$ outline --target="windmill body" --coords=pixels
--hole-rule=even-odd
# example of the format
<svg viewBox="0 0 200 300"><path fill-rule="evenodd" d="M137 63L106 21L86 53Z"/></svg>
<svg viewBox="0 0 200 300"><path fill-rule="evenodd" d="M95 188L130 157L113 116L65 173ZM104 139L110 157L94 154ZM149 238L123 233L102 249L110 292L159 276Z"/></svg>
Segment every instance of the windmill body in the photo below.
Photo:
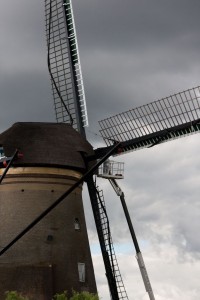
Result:
<svg viewBox="0 0 200 300"><path fill-rule="evenodd" d="M0 221L2 232L0 239L0 244L5 245L56 199L79 179L85 171L84 161L80 153L83 152L89 154L93 153L92 147L73 129L68 124L44 123L17 123L0 135L0 143L4 145L4 150L7 156L11 156L17 145L25 155L10 168L0 187L1 216ZM80 291L85 290L95 293L96 287L87 234L82 199L82 186L79 186L66 200L36 226L7 252L0 259L1 280L0 285L0 298L3 299L6 290L16 290L33 299L51 299L55 293L60 293L67 289L69 294L74 290Z"/></svg>

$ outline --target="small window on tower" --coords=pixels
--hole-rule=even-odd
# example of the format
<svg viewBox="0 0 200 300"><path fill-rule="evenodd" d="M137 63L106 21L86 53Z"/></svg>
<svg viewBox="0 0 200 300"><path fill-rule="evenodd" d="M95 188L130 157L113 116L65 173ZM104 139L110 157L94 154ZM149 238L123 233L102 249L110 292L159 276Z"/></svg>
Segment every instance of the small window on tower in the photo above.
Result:
<svg viewBox="0 0 200 300"><path fill-rule="evenodd" d="M85 282L85 263L78 263L78 267L79 279L80 282Z"/></svg>
<svg viewBox="0 0 200 300"><path fill-rule="evenodd" d="M3 146L1 144L0 146L0 158L5 157L4 150Z"/></svg>
<svg viewBox="0 0 200 300"><path fill-rule="evenodd" d="M74 221L74 226L75 230L80 230L80 223L78 218L75 218Z"/></svg>

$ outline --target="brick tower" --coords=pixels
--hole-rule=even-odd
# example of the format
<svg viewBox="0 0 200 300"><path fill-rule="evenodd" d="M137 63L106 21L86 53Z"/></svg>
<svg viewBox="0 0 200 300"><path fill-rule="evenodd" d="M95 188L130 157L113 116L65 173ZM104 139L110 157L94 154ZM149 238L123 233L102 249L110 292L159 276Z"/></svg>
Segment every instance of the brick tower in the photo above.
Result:
<svg viewBox="0 0 200 300"><path fill-rule="evenodd" d="M78 180L86 170L83 157L84 154L89 155L94 153L91 146L80 134L67 124L47 123L16 123L0 135L0 144L3 148L6 156L11 156L17 148L23 153L23 158L15 162L8 172L0 187L0 247L3 248L7 244L36 217ZM4 299L3 293L8 290L17 290L31 299L44 300L51 300L53 294L67 290L70 295L72 289L79 291L85 290L96 293L96 286L88 239L82 201L82 185L78 188L3 255L0 258L0 299ZM0 172L3 173L3 167Z"/></svg>

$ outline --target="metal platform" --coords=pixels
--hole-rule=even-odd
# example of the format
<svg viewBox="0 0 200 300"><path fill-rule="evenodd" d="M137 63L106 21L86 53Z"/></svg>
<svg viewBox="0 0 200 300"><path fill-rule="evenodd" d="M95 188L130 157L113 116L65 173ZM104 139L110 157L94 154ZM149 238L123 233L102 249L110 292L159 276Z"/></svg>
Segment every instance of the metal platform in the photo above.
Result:
<svg viewBox="0 0 200 300"><path fill-rule="evenodd" d="M111 160L106 160L98 169L98 171L97 176L102 178L111 179L124 179L124 163L122 162L118 162Z"/></svg>

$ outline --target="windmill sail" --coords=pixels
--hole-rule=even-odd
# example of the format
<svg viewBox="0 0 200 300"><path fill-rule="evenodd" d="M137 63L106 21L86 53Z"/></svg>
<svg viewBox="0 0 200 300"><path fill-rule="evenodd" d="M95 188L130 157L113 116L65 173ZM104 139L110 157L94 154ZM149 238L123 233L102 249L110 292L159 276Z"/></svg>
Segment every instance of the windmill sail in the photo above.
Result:
<svg viewBox="0 0 200 300"><path fill-rule="evenodd" d="M51 77L53 96L57 122L62 122L69 123L82 134L84 133L83 127L87 126L88 122L86 105L84 88L83 84L81 68L75 26L72 7L71 0L45 0L45 9L46 31L48 50L48 64Z"/></svg>
<svg viewBox="0 0 200 300"><path fill-rule="evenodd" d="M137 150L146 147L151 147L155 145L195 133L200 131L200 86L196 87L156 101L105 119L99 122L101 128L100 132L107 146L111 146L115 141L121 142L122 148L122 152L127 152Z"/></svg>

